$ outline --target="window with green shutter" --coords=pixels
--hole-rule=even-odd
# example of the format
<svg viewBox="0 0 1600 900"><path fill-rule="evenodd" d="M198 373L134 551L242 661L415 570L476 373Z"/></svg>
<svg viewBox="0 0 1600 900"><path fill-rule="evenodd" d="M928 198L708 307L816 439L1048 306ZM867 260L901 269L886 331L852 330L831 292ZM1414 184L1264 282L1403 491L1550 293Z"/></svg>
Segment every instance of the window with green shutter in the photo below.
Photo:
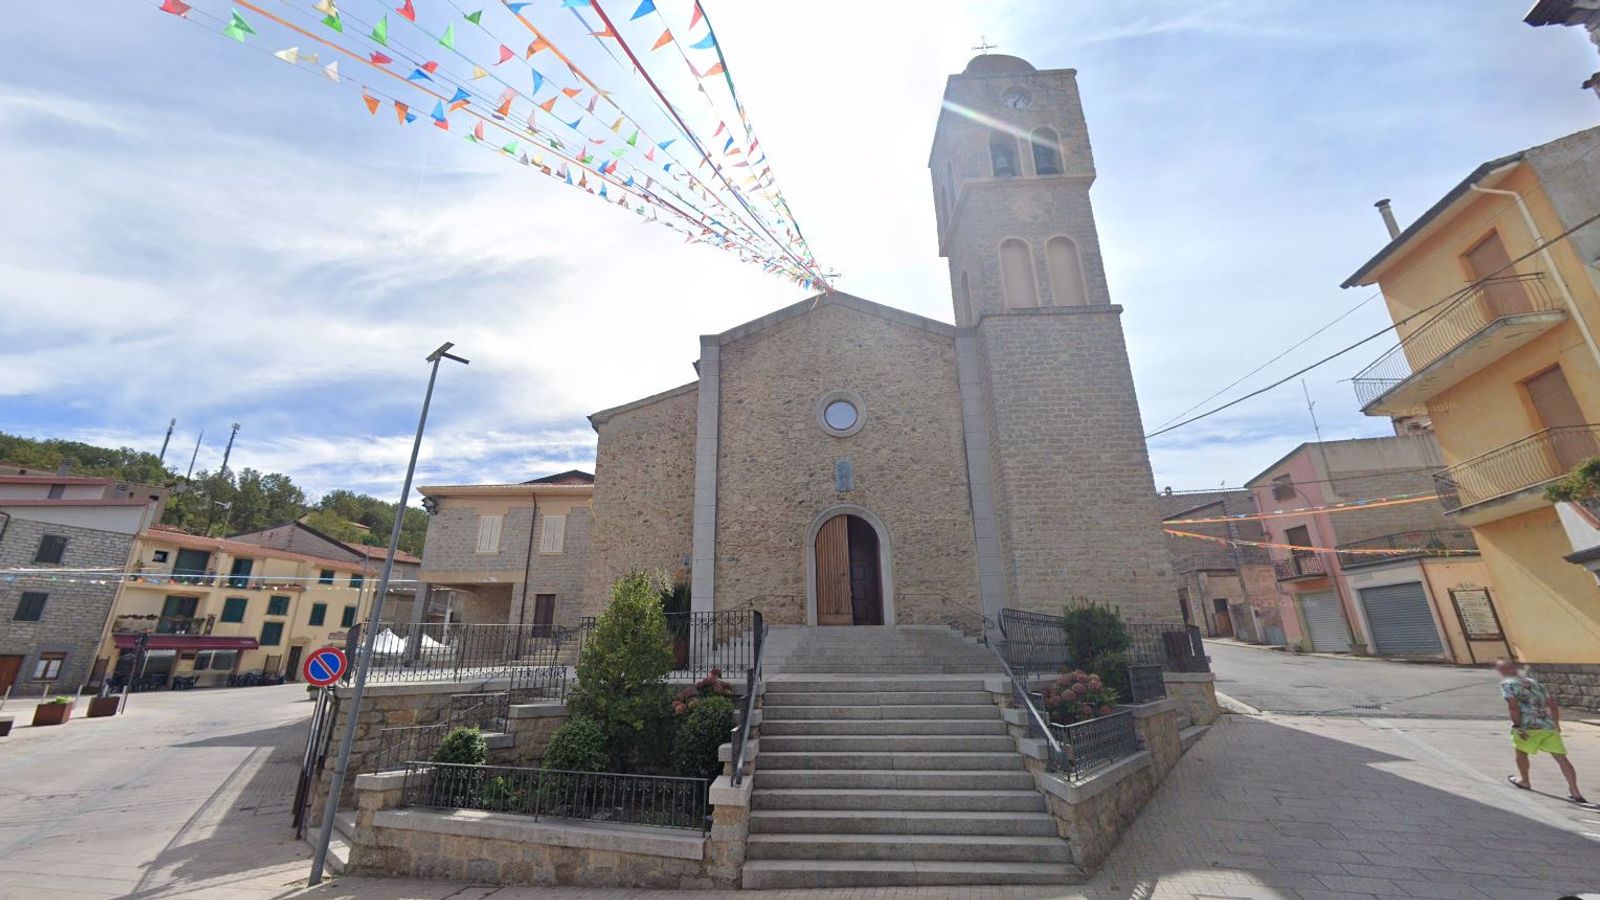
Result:
<svg viewBox="0 0 1600 900"><path fill-rule="evenodd" d="M269 615L288 615L289 596L274 595L269 598L269 603L267 613Z"/></svg>
<svg viewBox="0 0 1600 900"><path fill-rule="evenodd" d="M341 617L341 626L345 628L351 628L355 623L357 611L357 606L346 606Z"/></svg>
<svg viewBox="0 0 1600 900"><path fill-rule="evenodd" d="M322 569L318 579L318 584L333 585L335 577L335 571L330 569Z"/></svg>
<svg viewBox="0 0 1600 900"><path fill-rule="evenodd" d="M323 603L316 603L312 605L309 616L309 624L312 626L320 626L324 625L327 608L327 604Z"/></svg>
<svg viewBox="0 0 1600 900"><path fill-rule="evenodd" d="M349 581L349 586L352 588L358 589L362 587L364 580L363 576L359 574L351 574Z"/></svg>
<svg viewBox="0 0 1600 900"><path fill-rule="evenodd" d="M244 597L229 597L225 599L221 618L221 622L239 623L244 621L248 600Z"/></svg>
<svg viewBox="0 0 1600 900"><path fill-rule="evenodd" d="M263 646L277 646L281 643L284 626L282 622L267 622L263 624L259 642Z"/></svg>

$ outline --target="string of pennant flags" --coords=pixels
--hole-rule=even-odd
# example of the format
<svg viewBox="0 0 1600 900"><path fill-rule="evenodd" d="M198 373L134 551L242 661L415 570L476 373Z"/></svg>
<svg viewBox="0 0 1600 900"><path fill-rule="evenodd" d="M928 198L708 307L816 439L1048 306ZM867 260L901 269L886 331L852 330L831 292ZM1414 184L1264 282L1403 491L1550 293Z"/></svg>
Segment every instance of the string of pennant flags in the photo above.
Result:
<svg viewBox="0 0 1600 900"><path fill-rule="evenodd" d="M1266 512L1233 514L1205 517L1163 520L1165 524L1171 525L1217 523L1270 519L1301 516L1316 513L1335 513L1425 502L1438 499L1434 491L1423 493L1399 494L1381 498L1357 500L1326 505L1286 510L1275 510Z"/></svg>
<svg viewBox="0 0 1600 900"><path fill-rule="evenodd" d="M1197 533L1165 527L1165 533L1173 536L1200 540L1229 545L1279 549L1294 551L1337 553L1351 555L1377 555L1412 556L1416 555L1439 556L1478 555L1480 551L1476 549L1450 549L1433 547L1341 548L1228 538Z"/></svg>
<svg viewBox="0 0 1600 900"><path fill-rule="evenodd" d="M318 576L271 576L266 578L228 575L179 574L108 569L14 569L0 569L0 583L12 584L24 581L30 584L57 584L115 585L143 583L156 585L219 587L243 590L297 590L315 584L332 589L361 590L366 583L376 583L370 580L354 586L344 583L326 583ZM417 583L417 579L391 577L390 585Z"/></svg>
<svg viewBox="0 0 1600 900"><path fill-rule="evenodd" d="M397 127L427 124L536 173L683 234L686 242L713 246L810 290L830 288L781 189L735 84L712 24L697 0L309 0L152 0L161 11L358 93L362 109L375 118L388 108ZM599 45L617 72L595 72L562 46L555 24L566 20ZM630 6L626 19L605 7ZM667 69L680 65L688 72L673 79ZM691 114L685 93L698 94Z"/></svg>

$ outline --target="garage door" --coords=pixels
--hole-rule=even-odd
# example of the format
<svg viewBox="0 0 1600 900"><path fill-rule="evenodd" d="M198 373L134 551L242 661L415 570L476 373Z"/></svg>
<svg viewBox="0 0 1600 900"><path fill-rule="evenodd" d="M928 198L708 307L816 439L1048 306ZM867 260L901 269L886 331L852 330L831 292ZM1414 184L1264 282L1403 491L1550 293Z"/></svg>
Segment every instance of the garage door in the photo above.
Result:
<svg viewBox="0 0 1600 900"><path fill-rule="evenodd" d="M1350 650L1349 635L1336 593L1331 591L1302 594L1300 598L1304 618L1309 631L1314 650L1322 652L1346 652Z"/></svg>
<svg viewBox="0 0 1600 900"><path fill-rule="evenodd" d="M1359 593L1375 643L1374 652L1384 655L1443 655L1443 649L1423 585L1419 582L1360 589Z"/></svg>

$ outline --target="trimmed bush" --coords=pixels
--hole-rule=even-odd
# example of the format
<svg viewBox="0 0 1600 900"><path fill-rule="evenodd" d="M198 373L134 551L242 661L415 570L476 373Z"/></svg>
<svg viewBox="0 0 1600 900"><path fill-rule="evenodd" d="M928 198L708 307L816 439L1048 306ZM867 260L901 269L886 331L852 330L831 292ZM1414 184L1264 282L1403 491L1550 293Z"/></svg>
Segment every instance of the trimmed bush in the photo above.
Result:
<svg viewBox="0 0 1600 900"><path fill-rule="evenodd" d="M678 775L711 780L720 773L721 764L717 757L719 746L728 741L736 720L734 705L730 699L720 696L708 696L699 699L680 726L674 746L674 760Z"/></svg>
<svg viewBox="0 0 1600 900"><path fill-rule="evenodd" d="M1043 696L1044 706L1052 721L1059 724L1071 724L1111 713L1118 698L1117 692L1104 684L1100 676L1080 671L1074 671L1062 675L1053 685L1045 690Z"/></svg>
<svg viewBox="0 0 1600 900"><path fill-rule="evenodd" d="M467 765L482 765L486 763L488 751L487 743L478 727L457 727L447 735L435 752L432 758L433 762Z"/></svg>
<svg viewBox="0 0 1600 900"><path fill-rule="evenodd" d="M1063 627L1065 634L1068 665L1082 669L1092 660L1104 654L1130 650L1131 642L1119 612L1107 605L1096 604L1081 598L1066 606Z"/></svg>
<svg viewBox="0 0 1600 900"><path fill-rule="evenodd" d="M476 769L441 768L434 771L433 800L437 805L452 806L471 806L470 798L478 798L484 774L481 768L486 763L488 747L478 727L458 727L448 734L433 755L432 762L480 767Z"/></svg>
<svg viewBox="0 0 1600 900"><path fill-rule="evenodd" d="M543 769L592 772L604 771L608 761L605 745L605 734L596 722L583 716L570 719L553 733L540 765Z"/></svg>
<svg viewBox="0 0 1600 900"><path fill-rule="evenodd" d="M663 764L660 740L650 740L671 700L665 680L673 665L672 645L665 621L658 578L637 570L622 578L613 586L611 602L598 618L588 638L576 670L577 684L567 702L575 717L589 718L603 730L611 771L626 772Z"/></svg>

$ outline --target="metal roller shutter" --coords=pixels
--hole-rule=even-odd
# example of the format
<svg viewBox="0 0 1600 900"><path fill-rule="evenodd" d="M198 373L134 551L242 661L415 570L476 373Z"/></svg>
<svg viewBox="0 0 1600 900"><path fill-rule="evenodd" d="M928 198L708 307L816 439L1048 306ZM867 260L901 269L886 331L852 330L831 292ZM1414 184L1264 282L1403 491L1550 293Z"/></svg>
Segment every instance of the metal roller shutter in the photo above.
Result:
<svg viewBox="0 0 1600 900"><path fill-rule="evenodd" d="M1350 648L1349 634L1336 593L1330 592L1307 593L1300 596L1302 610L1314 650L1321 652L1348 652Z"/></svg>
<svg viewBox="0 0 1600 900"><path fill-rule="evenodd" d="M1365 610L1375 644L1374 651L1382 655L1442 655L1444 651L1423 585L1419 582L1408 583L1361 589L1358 593Z"/></svg>

